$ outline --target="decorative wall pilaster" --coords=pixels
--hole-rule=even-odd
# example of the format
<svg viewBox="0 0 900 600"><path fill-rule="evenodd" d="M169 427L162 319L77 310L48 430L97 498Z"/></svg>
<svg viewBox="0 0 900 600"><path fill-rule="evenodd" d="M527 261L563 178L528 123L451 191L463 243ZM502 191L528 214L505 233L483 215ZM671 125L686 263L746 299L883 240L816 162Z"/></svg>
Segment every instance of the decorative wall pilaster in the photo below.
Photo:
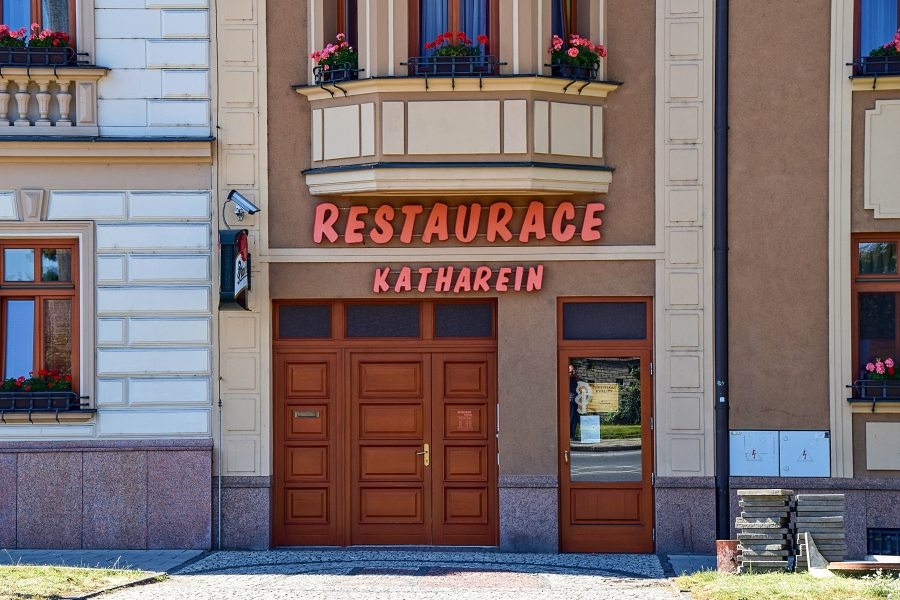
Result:
<svg viewBox="0 0 900 600"><path fill-rule="evenodd" d="M713 382L709 379L712 372L712 237L713 141L712 131L714 0L657 0L657 147L657 166L658 242L665 248L665 259L657 262L656 357L657 472L660 476L695 477L713 474Z"/></svg>

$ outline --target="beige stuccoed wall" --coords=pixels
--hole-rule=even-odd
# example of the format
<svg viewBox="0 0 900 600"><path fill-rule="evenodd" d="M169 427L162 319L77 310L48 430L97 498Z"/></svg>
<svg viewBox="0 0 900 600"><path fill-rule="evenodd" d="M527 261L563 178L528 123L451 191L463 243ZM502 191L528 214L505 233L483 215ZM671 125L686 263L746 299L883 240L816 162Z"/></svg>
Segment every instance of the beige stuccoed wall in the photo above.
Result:
<svg viewBox="0 0 900 600"><path fill-rule="evenodd" d="M770 1L731 3L729 193L729 328L731 429L829 429L828 346L828 222L827 201L829 190L829 65L822 55L808 52L807 39L829 40L831 29L830 15L819 0ZM778 39L778 45L759 44L761 38ZM784 82L790 82L790 93L785 93Z"/></svg>

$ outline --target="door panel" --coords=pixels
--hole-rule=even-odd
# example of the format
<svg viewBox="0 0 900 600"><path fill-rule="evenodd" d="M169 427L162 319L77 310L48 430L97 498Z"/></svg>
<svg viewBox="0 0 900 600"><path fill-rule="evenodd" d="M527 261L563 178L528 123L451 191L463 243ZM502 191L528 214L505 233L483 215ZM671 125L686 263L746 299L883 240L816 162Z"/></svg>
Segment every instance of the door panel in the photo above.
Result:
<svg viewBox="0 0 900 600"><path fill-rule="evenodd" d="M426 467L423 453L427 435L425 424L431 422L431 392L425 384L426 374L430 372L430 355L420 353L351 353L350 399L352 406L351 443L354 450L351 468L352 511L351 516L351 544L431 544L431 504L427 501L431 493L430 468ZM390 415L400 416L397 421L391 422Z"/></svg>
<svg viewBox="0 0 900 600"><path fill-rule="evenodd" d="M559 411L561 460L561 550L578 552L653 552L652 457L652 433L650 427L652 401L649 368L650 350L631 349L625 350L605 349L587 354L582 351L560 352L560 396Z"/></svg>
<svg viewBox="0 0 900 600"><path fill-rule="evenodd" d="M434 402L432 478L434 482L433 517L434 543L444 545L496 545L497 482L496 459L496 366L494 353L444 353L432 355Z"/></svg>
<svg viewBox="0 0 900 600"><path fill-rule="evenodd" d="M419 405L383 405L365 404L360 406L360 439L372 439L385 438L394 439L399 438L424 439L424 420L423 407Z"/></svg>
<svg viewBox="0 0 900 600"><path fill-rule="evenodd" d="M338 458L338 434L336 425L340 412L340 395L337 383L340 360L338 353L290 353L276 355L274 389L276 406L275 437L274 470L275 476L273 544L278 545L339 545L342 535L342 503L339 492L342 473Z"/></svg>

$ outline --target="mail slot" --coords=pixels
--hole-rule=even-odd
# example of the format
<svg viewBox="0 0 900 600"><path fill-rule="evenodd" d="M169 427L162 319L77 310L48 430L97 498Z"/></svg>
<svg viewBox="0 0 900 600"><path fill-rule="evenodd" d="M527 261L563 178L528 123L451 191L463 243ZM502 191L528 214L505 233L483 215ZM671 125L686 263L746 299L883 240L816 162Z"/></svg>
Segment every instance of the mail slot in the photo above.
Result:
<svg viewBox="0 0 900 600"><path fill-rule="evenodd" d="M320 411L313 411L295 410L294 413L294 418L307 418L316 419L320 418Z"/></svg>

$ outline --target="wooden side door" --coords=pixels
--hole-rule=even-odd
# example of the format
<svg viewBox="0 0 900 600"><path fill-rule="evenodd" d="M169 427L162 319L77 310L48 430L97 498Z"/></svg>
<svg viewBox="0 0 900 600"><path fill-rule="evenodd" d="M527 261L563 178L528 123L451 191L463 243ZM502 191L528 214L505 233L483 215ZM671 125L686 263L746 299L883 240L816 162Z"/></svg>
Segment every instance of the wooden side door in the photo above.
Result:
<svg viewBox="0 0 900 600"><path fill-rule="evenodd" d="M430 448L426 448L431 425L430 355L421 353L351 353L349 363L351 443L351 544L432 544L431 487Z"/></svg>
<svg viewBox="0 0 900 600"><path fill-rule="evenodd" d="M489 353L449 353L432 355L433 377L432 449L433 507L433 543L437 545L478 545L491 546L497 544L497 489L496 356Z"/></svg>
<svg viewBox="0 0 900 600"><path fill-rule="evenodd" d="M273 536L273 545L338 545L342 543L343 502L340 486L344 473L337 455L338 425L342 420L341 399L338 375L340 360L338 353L275 353L275 396L275 450L274 454L275 488L273 505L275 526Z"/></svg>
<svg viewBox="0 0 900 600"><path fill-rule="evenodd" d="M652 410L651 353L648 349L628 348L622 350L606 349L599 351L563 351L559 353L559 382L561 550L567 552L650 552L654 551L653 528L654 524L652 476L653 460L651 421Z"/></svg>

